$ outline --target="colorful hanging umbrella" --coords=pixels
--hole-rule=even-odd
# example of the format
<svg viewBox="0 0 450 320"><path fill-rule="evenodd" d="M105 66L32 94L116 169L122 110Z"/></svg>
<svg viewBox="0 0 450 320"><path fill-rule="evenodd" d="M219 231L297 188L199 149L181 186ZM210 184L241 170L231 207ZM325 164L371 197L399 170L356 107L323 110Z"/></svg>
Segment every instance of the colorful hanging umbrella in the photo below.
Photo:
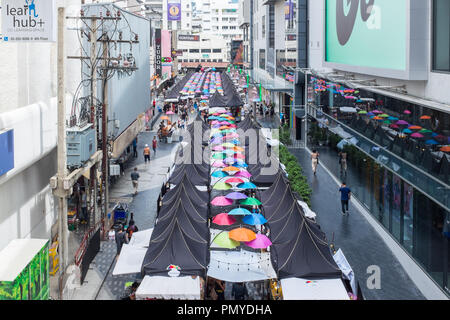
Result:
<svg viewBox="0 0 450 320"><path fill-rule="evenodd" d="M383 114L383 112L379 110L373 110L372 113L377 114Z"/></svg>
<svg viewBox="0 0 450 320"><path fill-rule="evenodd" d="M400 120L395 123L398 125L408 125L409 123L407 121L403 120Z"/></svg>
<svg viewBox="0 0 450 320"><path fill-rule="evenodd" d="M230 173L231 172L237 172L241 170L237 168L232 166L228 166L230 167L224 167L226 168L222 169L222 171Z"/></svg>
<svg viewBox="0 0 450 320"><path fill-rule="evenodd" d="M256 234L252 231L250 229L244 228L236 228L238 229L231 230L229 233L229 238L238 241L249 242L256 239Z"/></svg>
<svg viewBox="0 0 450 320"><path fill-rule="evenodd" d="M385 120L381 117L377 116L373 117L372 119L380 121L381 120Z"/></svg>
<svg viewBox="0 0 450 320"><path fill-rule="evenodd" d="M411 126L409 126L408 129L413 130L419 130L423 128L421 126L413 125Z"/></svg>
<svg viewBox="0 0 450 320"><path fill-rule="evenodd" d="M168 111L167 110L166 115L173 115L176 114L172 111Z"/></svg>
<svg viewBox="0 0 450 320"><path fill-rule="evenodd" d="M212 165L214 167L218 168L222 167L226 167L226 165L222 162L224 161L214 161Z"/></svg>
<svg viewBox="0 0 450 320"><path fill-rule="evenodd" d="M383 121L384 124L391 124L391 121L387 120Z"/></svg>
<svg viewBox="0 0 450 320"><path fill-rule="evenodd" d="M222 160L226 158L226 157L227 156L222 153L216 153L212 155L212 157L213 159Z"/></svg>
<svg viewBox="0 0 450 320"><path fill-rule="evenodd" d="M253 176L247 171L241 171L237 173L236 172L235 177L251 178L249 177Z"/></svg>
<svg viewBox="0 0 450 320"><path fill-rule="evenodd" d="M431 116L425 115L423 116L421 116L420 119L423 120L430 120L431 118Z"/></svg>
<svg viewBox="0 0 450 320"><path fill-rule="evenodd" d="M223 138L219 137L215 137L211 142L211 144L219 144L223 143Z"/></svg>
<svg viewBox="0 0 450 320"><path fill-rule="evenodd" d="M236 187L243 189L255 189L257 188L256 185L250 182L246 182L242 184L240 184Z"/></svg>
<svg viewBox="0 0 450 320"><path fill-rule="evenodd" d="M425 137L421 134L416 132L416 133L411 134L410 137L417 138L421 138Z"/></svg>
<svg viewBox="0 0 450 320"><path fill-rule="evenodd" d="M418 132L420 133L425 134L432 134L432 131L428 129L424 129L426 128L422 129Z"/></svg>
<svg viewBox="0 0 450 320"><path fill-rule="evenodd" d="M272 245L272 243L268 237L264 235L260 234L256 234L256 239L253 240L248 242L245 242L246 245L254 249L264 249Z"/></svg>
<svg viewBox="0 0 450 320"><path fill-rule="evenodd" d="M223 151L226 149L222 146L215 146L211 148L213 149L211 150L216 151Z"/></svg>
<svg viewBox="0 0 450 320"><path fill-rule="evenodd" d="M240 152L244 152L245 151L244 148L237 146L236 146L232 149L235 151Z"/></svg>
<svg viewBox="0 0 450 320"><path fill-rule="evenodd" d="M250 215L245 216L242 220L245 224L252 225L262 225L266 223L267 221L264 216L259 213L253 213Z"/></svg>
<svg viewBox="0 0 450 320"><path fill-rule="evenodd" d="M240 159L245 159L245 156L241 154L235 154L235 158L239 160Z"/></svg>
<svg viewBox="0 0 450 320"><path fill-rule="evenodd" d="M228 158L227 158L223 160L225 164L227 164L231 166L234 164L235 160L234 158L230 157Z"/></svg>
<svg viewBox="0 0 450 320"><path fill-rule="evenodd" d="M444 146L439 149L441 151L446 152L450 152L450 146L448 145L446 146Z"/></svg>
<svg viewBox="0 0 450 320"><path fill-rule="evenodd" d="M230 184L235 183L244 183L244 181L242 179L235 177L231 178L230 178L225 181L225 182Z"/></svg>
<svg viewBox="0 0 450 320"><path fill-rule="evenodd" d="M408 134L413 133L413 131L409 129L405 129L401 132Z"/></svg>
<svg viewBox="0 0 450 320"><path fill-rule="evenodd" d="M211 174L211 176L217 178L221 178L229 176L227 173L220 170L218 170Z"/></svg>
<svg viewBox="0 0 450 320"><path fill-rule="evenodd" d="M251 212L248 210L244 208L239 208L241 207L237 208L236 208L232 210L227 214L231 215L251 215Z"/></svg>
<svg viewBox="0 0 450 320"><path fill-rule="evenodd" d="M240 246L240 242L234 240L230 238L229 234L230 233L225 231L220 233L215 237L213 242L219 246L223 248L229 249L233 249L239 246Z"/></svg>
<svg viewBox="0 0 450 320"><path fill-rule="evenodd" d="M385 114L381 114L380 117L384 118L388 118L389 116L390 115L383 113Z"/></svg>
<svg viewBox="0 0 450 320"><path fill-rule="evenodd" d="M235 146L236 145L228 142L227 143L223 143L222 146L226 148L234 148Z"/></svg>
<svg viewBox="0 0 450 320"><path fill-rule="evenodd" d="M250 197L246 199L241 201L240 202L241 205L249 205L251 206L256 205L258 206L262 204L261 201L255 198L250 198Z"/></svg>
<svg viewBox="0 0 450 320"><path fill-rule="evenodd" d="M399 128L399 126L395 124L391 124L390 127L390 128L397 129Z"/></svg>
<svg viewBox="0 0 450 320"><path fill-rule="evenodd" d="M398 121L399 119L399 118L391 116L390 117L389 115L388 120L393 121Z"/></svg>
<svg viewBox="0 0 450 320"><path fill-rule="evenodd" d="M235 151L231 149L227 149L223 150L224 155L225 154L227 154L232 155L230 154L234 155L235 153Z"/></svg>
<svg viewBox="0 0 450 320"><path fill-rule="evenodd" d="M223 196L219 196L215 198L211 201L211 203L213 206L228 206L233 204L233 201L226 198L226 197Z"/></svg>
<svg viewBox="0 0 450 320"><path fill-rule="evenodd" d="M234 217L230 216L226 213L220 213L213 218L212 222L218 225L225 226L233 225L236 221L236 220Z"/></svg>
<svg viewBox="0 0 450 320"><path fill-rule="evenodd" d="M440 144L436 141L432 139L428 140L425 142L425 144L430 145L436 145Z"/></svg>
<svg viewBox="0 0 450 320"><path fill-rule="evenodd" d="M234 200L242 200L247 198L247 195L243 194L245 193L236 192L232 192L225 196L227 199Z"/></svg>
<svg viewBox="0 0 450 320"><path fill-rule="evenodd" d="M213 186L214 191L215 190L228 190L232 188L233 187L229 184L224 182L219 182L217 183Z"/></svg>
<svg viewBox="0 0 450 320"><path fill-rule="evenodd" d="M367 115L369 116L373 116L376 115L372 112L368 112Z"/></svg>
<svg viewBox="0 0 450 320"><path fill-rule="evenodd" d="M448 141L446 140L448 140L446 136L442 135L437 135L433 137L435 138L434 139L440 142L444 142L444 143Z"/></svg>
<svg viewBox="0 0 450 320"><path fill-rule="evenodd" d="M402 113L407 114L409 114L407 115L411 114L411 111L410 110L406 110Z"/></svg>
<svg viewBox="0 0 450 320"><path fill-rule="evenodd" d="M358 114L367 114L367 111L362 111L364 110L360 111L359 110Z"/></svg>

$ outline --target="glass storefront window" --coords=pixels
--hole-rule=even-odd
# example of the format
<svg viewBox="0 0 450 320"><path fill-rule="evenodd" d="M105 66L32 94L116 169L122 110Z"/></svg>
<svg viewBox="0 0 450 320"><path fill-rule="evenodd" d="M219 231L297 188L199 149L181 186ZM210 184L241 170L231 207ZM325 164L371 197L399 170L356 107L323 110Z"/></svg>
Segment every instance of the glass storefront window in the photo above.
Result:
<svg viewBox="0 0 450 320"><path fill-rule="evenodd" d="M412 253L413 245L414 220L413 218L414 206L413 207L414 200L414 196L413 187L404 181L403 192L403 240L402 244L408 252Z"/></svg>
<svg viewBox="0 0 450 320"><path fill-rule="evenodd" d="M433 70L450 72L450 1L446 0L434 0L433 3Z"/></svg>
<svg viewBox="0 0 450 320"><path fill-rule="evenodd" d="M395 238L400 242L400 236L401 214L401 209L402 191L401 187L402 181L398 176L394 175L393 178L392 192L393 196L392 203L392 220L391 218L392 224L391 231Z"/></svg>

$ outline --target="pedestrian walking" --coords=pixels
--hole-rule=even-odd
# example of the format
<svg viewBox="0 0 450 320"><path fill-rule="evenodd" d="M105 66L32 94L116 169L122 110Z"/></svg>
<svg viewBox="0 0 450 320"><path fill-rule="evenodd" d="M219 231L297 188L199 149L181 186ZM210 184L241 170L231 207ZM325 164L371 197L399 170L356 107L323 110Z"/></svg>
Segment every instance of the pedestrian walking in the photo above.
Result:
<svg viewBox="0 0 450 320"><path fill-rule="evenodd" d="M339 160L340 168L341 173L345 172L346 174L347 168L347 153L345 151L341 151L339 154Z"/></svg>
<svg viewBox="0 0 450 320"><path fill-rule="evenodd" d="M131 239L132 235L134 232L138 232L139 230L135 223L133 216L135 214L131 213L130 216L130 220L128 224L128 227L126 231L127 234L129 239Z"/></svg>
<svg viewBox="0 0 450 320"><path fill-rule="evenodd" d="M225 290L225 286L222 280L215 279L214 285L214 289L217 294L217 300L225 300L225 296L224 294Z"/></svg>
<svg viewBox="0 0 450 320"><path fill-rule="evenodd" d="M137 136L133 141L132 145L133 147L133 155L136 159L138 157L137 148Z"/></svg>
<svg viewBox="0 0 450 320"><path fill-rule="evenodd" d="M317 150L313 150L312 155L311 153L311 157L312 169L315 176L316 174L316 172L319 161L319 152L318 154Z"/></svg>
<svg viewBox="0 0 450 320"><path fill-rule="evenodd" d="M150 162L150 147L146 144L143 152L145 163L147 163L147 161Z"/></svg>
<svg viewBox="0 0 450 320"><path fill-rule="evenodd" d="M124 243L127 243L128 245L129 241L128 236L126 232L124 232L124 228L123 225L120 225L115 235L115 239L117 250L117 258L120 254L121 250Z"/></svg>
<svg viewBox="0 0 450 320"><path fill-rule="evenodd" d="M157 141L156 136L154 136L152 142L152 146L154 154L154 157L156 157L156 155Z"/></svg>
<svg viewBox="0 0 450 320"><path fill-rule="evenodd" d="M339 190L340 193L341 191L341 197L342 213L343 215L348 214L349 206L348 204L351 197L351 189L347 187L345 182L343 182Z"/></svg>
<svg viewBox="0 0 450 320"><path fill-rule="evenodd" d="M131 174L132 186L133 184L134 191L135 196L138 192L138 181L140 177L139 173L137 172L137 168L134 168L134 170Z"/></svg>
<svg viewBox="0 0 450 320"><path fill-rule="evenodd" d="M86 224L88 220L87 205L87 196L85 191L83 190L81 190L81 213L80 220L81 224Z"/></svg>

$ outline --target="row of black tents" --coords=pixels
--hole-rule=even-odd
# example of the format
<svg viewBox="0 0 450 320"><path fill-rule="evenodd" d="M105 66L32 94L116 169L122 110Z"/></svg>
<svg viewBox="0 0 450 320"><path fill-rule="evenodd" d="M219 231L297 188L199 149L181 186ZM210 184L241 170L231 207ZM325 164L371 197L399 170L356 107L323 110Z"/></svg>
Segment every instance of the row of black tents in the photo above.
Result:
<svg viewBox="0 0 450 320"><path fill-rule="evenodd" d="M181 267L180 275L195 275L206 277L209 258L210 242L209 219L221 212L227 212L232 208L222 207L218 210L210 205L210 201L223 191L210 190L210 165L207 161L197 164L189 164L185 163L176 165L168 181L174 187L161 196L162 203L142 268L143 275L167 275L167 267L172 264ZM248 170L252 175L251 181L259 187L266 186L265 190L256 190L256 197L262 201L261 211L268 221L267 225L272 243L270 251L272 265L279 279L295 277L308 278L341 278L342 273L334 260L325 235L315 222L305 217L302 207L298 204L299 196L293 193L288 180L277 159L271 154L270 159L274 161L277 168L271 175L260 175L264 165L258 164L249 165ZM195 155L197 151L189 144L180 149L177 158L187 154ZM249 117L237 126L246 129L260 129ZM245 147L246 155L257 151L258 145L251 144ZM200 191L196 186L206 187L208 191ZM265 139L262 135L259 139ZM202 130L207 128L202 126Z"/></svg>

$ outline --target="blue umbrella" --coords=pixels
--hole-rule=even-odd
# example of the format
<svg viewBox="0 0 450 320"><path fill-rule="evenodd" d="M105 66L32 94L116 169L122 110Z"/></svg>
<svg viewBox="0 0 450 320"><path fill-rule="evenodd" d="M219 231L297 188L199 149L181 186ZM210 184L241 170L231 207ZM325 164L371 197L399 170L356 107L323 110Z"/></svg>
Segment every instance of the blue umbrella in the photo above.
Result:
<svg viewBox="0 0 450 320"><path fill-rule="evenodd" d="M387 119L387 120L394 121L398 121L399 119L399 118L391 116L390 115Z"/></svg>
<svg viewBox="0 0 450 320"><path fill-rule="evenodd" d="M242 162L235 162L232 166L236 167L247 168L248 166L246 163Z"/></svg>
<svg viewBox="0 0 450 320"><path fill-rule="evenodd" d="M431 134L431 137L435 137L439 135L438 134L434 132Z"/></svg>
<svg viewBox="0 0 450 320"><path fill-rule="evenodd" d="M245 224L252 225L261 225L266 223L267 221L264 216L259 213L253 213L250 215L245 216L242 220Z"/></svg>
<svg viewBox="0 0 450 320"><path fill-rule="evenodd" d="M248 210L244 208L236 208L232 210L227 214L230 215L251 215L251 212Z"/></svg>
<svg viewBox="0 0 450 320"><path fill-rule="evenodd" d="M405 133L409 133L408 134L413 132L409 129L405 129L401 132Z"/></svg>
<svg viewBox="0 0 450 320"><path fill-rule="evenodd" d="M250 182L244 182L246 183L242 183L236 186L239 188L244 189L256 189L257 187L256 185Z"/></svg>
<svg viewBox="0 0 450 320"><path fill-rule="evenodd" d="M221 178L229 176L227 173L220 170L216 171L210 176L217 178Z"/></svg>
<svg viewBox="0 0 450 320"><path fill-rule="evenodd" d="M428 140L425 142L425 144L430 145L438 145L439 143L432 139Z"/></svg>
<svg viewBox="0 0 450 320"><path fill-rule="evenodd" d="M234 154L235 152L235 151L231 149L227 149L223 151L223 153L230 154Z"/></svg>
<svg viewBox="0 0 450 320"><path fill-rule="evenodd" d="M236 145L240 145L241 144L239 140L235 139L230 142Z"/></svg>
<svg viewBox="0 0 450 320"><path fill-rule="evenodd" d="M233 192L225 196L227 199L236 200L242 200L248 198L245 194L238 192Z"/></svg>

